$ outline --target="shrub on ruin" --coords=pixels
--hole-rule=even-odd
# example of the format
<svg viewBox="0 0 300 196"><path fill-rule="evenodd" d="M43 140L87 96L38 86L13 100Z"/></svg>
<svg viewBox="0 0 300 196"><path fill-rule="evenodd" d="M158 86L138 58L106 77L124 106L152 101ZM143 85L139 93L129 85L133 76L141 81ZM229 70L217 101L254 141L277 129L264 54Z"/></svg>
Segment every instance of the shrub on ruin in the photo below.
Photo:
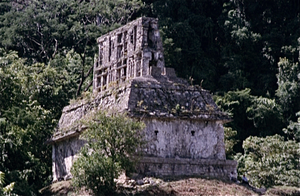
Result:
<svg viewBox="0 0 300 196"><path fill-rule="evenodd" d="M137 161L137 154L144 143L141 132L144 127L144 124L128 117L123 114L108 115L101 112L97 112L88 119L84 121L83 124L88 129L80 136L87 141L86 145L82 148L78 158L73 165L71 172L73 176L73 185L78 188L84 187L93 191L95 195L110 195L114 193L116 189L116 185L114 179L118 177L122 171L130 172L134 170L134 165Z"/></svg>

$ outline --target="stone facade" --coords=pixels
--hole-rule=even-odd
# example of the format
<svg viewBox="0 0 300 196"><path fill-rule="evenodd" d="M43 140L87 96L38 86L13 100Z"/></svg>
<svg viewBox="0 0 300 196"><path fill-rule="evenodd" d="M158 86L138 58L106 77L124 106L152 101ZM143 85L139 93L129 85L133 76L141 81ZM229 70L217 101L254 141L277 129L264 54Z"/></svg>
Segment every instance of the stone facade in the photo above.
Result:
<svg viewBox="0 0 300 196"><path fill-rule="evenodd" d="M167 159L158 157L152 158L154 157L144 157L138 167L138 171L148 176L207 176L219 178L227 178L229 173L236 170L236 162L234 161L223 160L211 159Z"/></svg>
<svg viewBox="0 0 300 196"><path fill-rule="evenodd" d="M145 122L145 139L148 141L136 170L141 174L158 176L175 175L208 175L218 177L227 177L231 171L236 171L236 161L226 160L225 153L223 124L231 120L219 110L208 91L196 86L189 85L187 81L177 78L173 69L164 67L163 52L156 19L142 17L97 39L99 47L99 57L94 66L94 93L92 98L80 100L73 104L65 107L56 130L50 142L53 147L53 181L71 177L70 170L78 152L85 142L79 139L80 133L85 129L77 122L92 111L99 110L126 112L131 117Z"/></svg>
<svg viewBox="0 0 300 196"><path fill-rule="evenodd" d="M97 39L97 41L99 48L99 57L94 66L94 91L102 91L106 89L108 84L113 83L111 82L119 83L129 79L141 76L150 75L152 65L153 66L163 68L164 64L162 43L159 35L158 22L156 19L143 17L103 36Z"/></svg>

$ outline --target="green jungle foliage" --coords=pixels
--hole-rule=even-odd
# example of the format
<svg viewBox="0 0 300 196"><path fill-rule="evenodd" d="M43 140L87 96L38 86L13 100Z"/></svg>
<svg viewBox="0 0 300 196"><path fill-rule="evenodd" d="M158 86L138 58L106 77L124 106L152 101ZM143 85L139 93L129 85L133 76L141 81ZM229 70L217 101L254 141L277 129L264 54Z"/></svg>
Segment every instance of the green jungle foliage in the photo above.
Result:
<svg viewBox="0 0 300 196"><path fill-rule="evenodd" d="M23 195L37 195L37 190L51 181L51 147L45 143L51 136L61 114L62 108L68 104L70 100L79 97L82 93L91 89L93 61L97 53L96 38L107 32L141 16L157 17L159 20L160 32L163 39L165 60L166 66L173 67L179 76L190 80L194 84L198 84L212 92L219 107L231 115L233 121L226 125L225 133L227 156L232 158L237 153L249 157L247 147L244 143L252 138L271 140L273 135L281 135L277 142L289 144L295 142L299 145L300 125L299 115L300 109L299 61L300 41L300 2L296 0L278 0L258 1L228 0L92 0L5 0L0 2L0 146L1 153L0 170L5 172L7 182L15 182L14 192ZM277 174L284 180L288 175L292 178L297 174L288 170L278 170ZM266 186L283 184L277 180L256 182ZM252 161L257 161L247 157L247 164ZM278 164L286 160L278 159ZM261 144L267 145L266 141Z"/></svg>
<svg viewBox="0 0 300 196"><path fill-rule="evenodd" d="M71 170L73 177L73 185L78 188L83 187L83 186L92 190L95 195L112 195L116 190L116 185L114 179L120 175L122 171L128 172L133 171L135 161L134 155L137 155L137 149L141 149L144 142L142 138L142 129L144 128L144 124L129 118L124 115L115 114L111 116L101 112L97 112L82 123L87 127L87 130L80 136L87 141L87 144L83 147L79 156Z"/></svg>
<svg viewBox="0 0 300 196"><path fill-rule="evenodd" d="M299 115L300 117L300 113L299 111L296 115L298 116L297 122L290 121L290 122L288 127L283 129L283 130L289 137L289 138L298 142L300 142L300 119Z"/></svg>
<svg viewBox="0 0 300 196"><path fill-rule="evenodd" d="M275 185L273 184L280 185L300 187L300 168L299 164L300 152L300 148L299 143L292 140L286 141L285 142L284 137L277 135L272 136L268 136L264 138L253 136L248 137L244 142L243 145L245 152L243 155L239 154L236 155L239 165L240 173L247 173L250 179L250 183L258 187L264 186L267 187L271 187Z"/></svg>
<svg viewBox="0 0 300 196"><path fill-rule="evenodd" d="M65 79L60 72L68 72L62 67L51 67L50 64L38 63L27 65L24 59L18 57L17 52L12 52L6 53L1 50L1 59L3 63L0 68L1 91L0 102L1 103L0 110L0 137L1 139L0 144L1 156L0 167L7 175L7 180L16 182L14 191L22 195L34 195L37 189L50 181L49 176L51 173L51 147L45 144L46 140L50 137L57 123L57 120L60 116L62 107L67 104L69 99L72 97L73 85L67 74Z"/></svg>
<svg viewBox="0 0 300 196"><path fill-rule="evenodd" d="M3 186L5 182L5 173L0 171L0 195L2 196L6 196L6 195L11 196L15 195L13 194L12 193L14 186L14 182L12 182L4 187Z"/></svg>

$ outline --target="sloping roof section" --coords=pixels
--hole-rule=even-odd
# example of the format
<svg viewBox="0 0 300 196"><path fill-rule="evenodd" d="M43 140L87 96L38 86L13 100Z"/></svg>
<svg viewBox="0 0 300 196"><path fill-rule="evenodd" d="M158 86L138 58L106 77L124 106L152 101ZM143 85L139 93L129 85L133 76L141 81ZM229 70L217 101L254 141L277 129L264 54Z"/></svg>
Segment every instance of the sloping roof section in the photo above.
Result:
<svg viewBox="0 0 300 196"><path fill-rule="evenodd" d="M132 81L130 95L128 101L128 110L130 115L137 117L141 117L143 116L148 117L171 118L188 118L192 120L197 120L212 121L220 120L225 122L231 119L219 109L213 100L211 95L208 91L203 89L199 86L189 85L187 81L176 77L173 69L168 68L166 73L159 75L155 75L151 77L140 77Z"/></svg>

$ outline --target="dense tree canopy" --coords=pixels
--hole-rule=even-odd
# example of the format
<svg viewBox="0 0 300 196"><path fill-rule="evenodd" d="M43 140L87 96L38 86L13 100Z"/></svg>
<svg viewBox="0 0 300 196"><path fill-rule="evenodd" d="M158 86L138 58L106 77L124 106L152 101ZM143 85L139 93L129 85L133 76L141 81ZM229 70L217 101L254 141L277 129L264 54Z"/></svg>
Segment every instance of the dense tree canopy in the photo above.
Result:
<svg viewBox="0 0 300 196"><path fill-rule="evenodd" d="M241 172L246 173L251 180L252 184L258 187L262 186L269 187L276 185L287 185L292 186L299 187L300 183L299 174L300 174L299 165L299 144L292 140L288 141L284 141L283 137L278 135L275 135L264 138L249 136L244 142L243 146L245 150L245 154L238 158L239 163Z"/></svg>
<svg viewBox="0 0 300 196"><path fill-rule="evenodd" d="M299 115L300 109L299 100L300 20L300 2L296 0L245 1L240 0L95 0L6 0L0 2L0 144L1 155L0 171L6 172L6 180L16 182L14 191L24 195L33 195L50 180L51 156L50 147L44 143L51 135L61 114L62 109L70 100L80 96L85 91L89 91L91 86L93 61L97 54L96 38L107 32L140 16L158 17L163 41L166 66L174 67L179 76L188 79L194 84L198 84L212 92L218 105L232 116L233 122L226 124L226 144L229 157L237 153L247 153L249 141L260 141L262 137L284 145L289 145L293 142L299 142ZM279 181L274 180L271 184L275 184ZM273 138L275 134L281 135Z"/></svg>

